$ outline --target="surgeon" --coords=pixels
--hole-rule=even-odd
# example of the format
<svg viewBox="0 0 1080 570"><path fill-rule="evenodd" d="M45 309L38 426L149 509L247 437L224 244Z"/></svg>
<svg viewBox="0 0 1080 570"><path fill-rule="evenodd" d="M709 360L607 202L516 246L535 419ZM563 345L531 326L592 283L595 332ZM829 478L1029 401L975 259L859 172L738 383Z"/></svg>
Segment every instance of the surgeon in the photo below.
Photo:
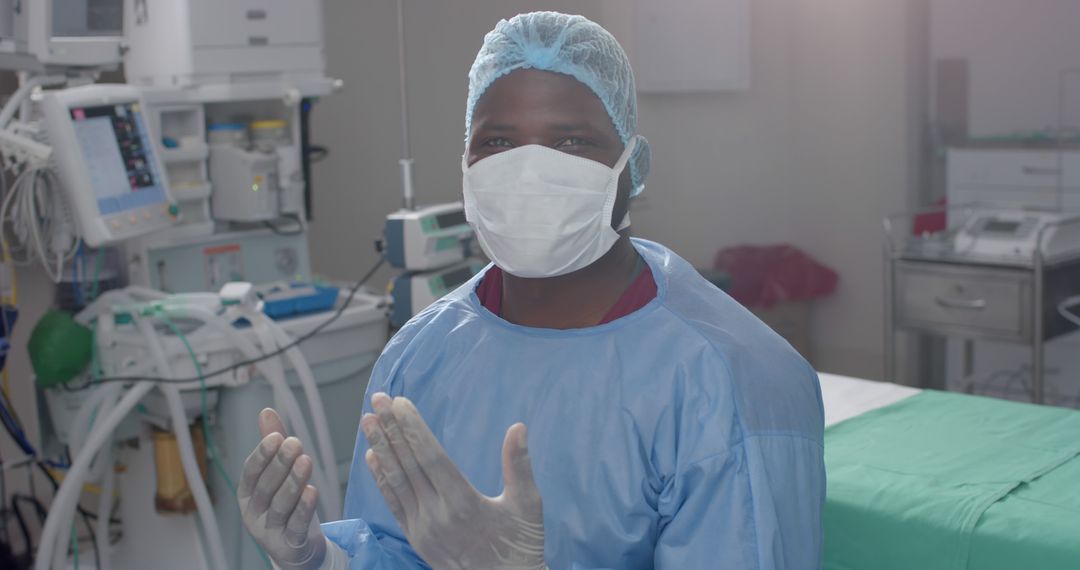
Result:
<svg viewBox="0 0 1080 570"><path fill-rule="evenodd" d="M465 212L493 265L407 323L386 346L371 376L341 521L319 524L314 513L318 490L307 484L314 464L271 409L258 417L264 438L247 460L238 494L246 526L280 568L435 569L803 569L821 566L824 487L822 403L816 373L784 340L703 278L687 262L660 244L630 237L629 201L644 190L651 151L638 132L632 69L616 40L600 26L580 16L538 11L502 21L486 37L469 73L463 177Z"/></svg>

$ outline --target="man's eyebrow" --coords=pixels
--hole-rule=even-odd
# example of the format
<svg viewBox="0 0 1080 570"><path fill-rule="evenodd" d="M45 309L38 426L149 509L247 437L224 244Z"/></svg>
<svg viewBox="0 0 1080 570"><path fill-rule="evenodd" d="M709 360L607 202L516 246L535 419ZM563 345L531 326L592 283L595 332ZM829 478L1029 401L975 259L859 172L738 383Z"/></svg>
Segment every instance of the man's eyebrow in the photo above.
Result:
<svg viewBox="0 0 1080 570"><path fill-rule="evenodd" d="M508 132L517 131L517 126L510 124L503 124L494 123L490 124L483 124L478 130L484 131L503 132Z"/></svg>
<svg viewBox="0 0 1080 570"><path fill-rule="evenodd" d="M555 124L548 126L552 130L562 132L575 132L596 130L595 126L589 123L583 122L578 123L565 123Z"/></svg>
<svg viewBox="0 0 1080 570"><path fill-rule="evenodd" d="M545 126L546 129L552 132L567 133L599 133L603 134L603 129L592 123L588 122L574 122L572 123L553 123ZM512 123L482 123L476 130L477 133L511 133L519 131L519 127Z"/></svg>

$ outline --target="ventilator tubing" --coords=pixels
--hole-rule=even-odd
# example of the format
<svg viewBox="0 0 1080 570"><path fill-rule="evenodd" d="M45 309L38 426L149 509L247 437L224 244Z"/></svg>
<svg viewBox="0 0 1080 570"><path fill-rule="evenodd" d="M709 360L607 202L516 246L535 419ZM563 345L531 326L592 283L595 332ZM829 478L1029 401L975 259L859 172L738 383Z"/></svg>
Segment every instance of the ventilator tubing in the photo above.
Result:
<svg viewBox="0 0 1080 570"><path fill-rule="evenodd" d="M137 384L123 396L114 408L105 416L99 418L81 450L77 454L54 499L42 530L40 543L34 566L35 570L51 570L57 544L68 522L73 518L79 496L93 457L102 446L110 442L113 432L119 424L144 396L154 388L153 384L147 382ZM59 562L62 567L65 557L61 555ZM66 532L62 545L66 548Z"/></svg>
<svg viewBox="0 0 1080 570"><path fill-rule="evenodd" d="M147 382L137 384L121 397L120 385L105 386L91 394L74 419L70 445L76 457L57 493L43 529L35 570L48 570L56 563L63 565L66 560L67 539L61 525L73 518L81 488L87 480L96 480L104 475L104 489L99 501L99 514L96 536L106 538L116 474L108 467L111 462L111 450L107 450L95 459L101 449L108 444L117 425L155 385ZM313 373L297 346L285 350L285 356L296 372L308 402L317 437L311 437L299 405L288 386L283 365L279 358L265 359L254 364L259 373L271 384L276 404L301 441L315 441L320 460L314 462L313 482L319 487L323 516L332 520L340 517L341 504L339 479L324 408ZM193 493L213 566L227 569L224 552L209 496L198 465L178 387L165 384L160 387L166 398L180 450L183 468ZM203 307L161 307L170 316L192 318L223 334L248 360L264 356L250 340L236 330L227 320ZM253 313L245 315L254 325L254 331L267 353L291 342L286 333L263 313ZM78 316L86 322L106 314L117 301L135 302L134 295L154 300L164 298L159 292L147 289L118 292L104 296ZM172 372L156 332L147 318L137 318L136 325L145 338L159 374L172 378ZM99 538L96 544L103 566L109 566L108 542ZM89 427L91 415L96 408L98 416L84 441L81 426Z"/></svg>
<svg viewBox="0 0 1080 570"><path fill-rule="evenodd" d="M328 424L314 378L302 356L296 349L297 359L292 361L308 400L310 413L317 430L318 439L311 437L297 401L288 387L283 371L278 364L270 365L275 359L266 359L254 363L257 370L272 386L275 404L297 436L303 442L315 442L321 458L314 458L313 482L319 489L320 505L326 521L340 518L341 502L340 485L331 483L339 480L334 462ZM167 308L166 312L181 317L192 318L210 326L227 337L246 359L253 360L264 356L251 341L238 331L225 319L202 307L193 306L180 309ZM273 350L274 343L263 340L261 331L278 329L281 335L285 336L284 332L261 313L252 313L243 316L253 323L255 331L267 351ZM303 360L303 366L297 365Z"/></svg>
<svg viewBox="0 0 1080 570"><path fill-rule="evenodd" d="M163 383L160 388L166 399L178 445L182 465L198 511L210 557L214 566L223 569L227 568L225 552L209 495L196 457L186 415L178 387ZM172 371L153 325L145 318L137 318L136 325L145 337L152 356L157 363L159 373L169 377L173 377Z"/></svg>

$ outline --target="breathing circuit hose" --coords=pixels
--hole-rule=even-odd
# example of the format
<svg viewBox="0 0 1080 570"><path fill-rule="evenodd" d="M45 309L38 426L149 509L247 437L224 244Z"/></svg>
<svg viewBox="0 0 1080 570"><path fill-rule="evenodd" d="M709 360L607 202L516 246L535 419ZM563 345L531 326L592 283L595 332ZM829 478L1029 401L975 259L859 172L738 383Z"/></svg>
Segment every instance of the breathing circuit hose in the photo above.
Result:
<svg viewBox="0 0 1080 570"><path fill-rule="evenodd" d="M274 393L276 405L280 406L289 424L296 432L296 436L305 442L320 441L311 437L303 418L299 405L288 386L282 370L277 366L269 365L269 359L260 361L254 364L258 372L270 383ZM205 308L198 306L190 306L182 308L166 308L165 311L171 316L194 319L204 323L228 338L231 344L239 350L248 359L258 359L262 354L250 340L242 334L226 319ZM324 461L332 461L331 457L314 463L313 483L319 488L320 503L323 515L330 520L339 518L340 504L340 494L339 487L331 488L322 465ZM333 451L327 435L326 444L318 443L319 455L323 455L321 449L325 446ZM255 330L257 335L262 327L256 326ZM325 421L325 416L321 416L315 420Z"/></svg>
<svg viewBox="0 0 1080 570"><path fill-rule="evenodd" d="M61 526L70 520L77 505L82 486L90 467L91 461L101 447L109 442L115 429L126 416L155 386L150 383L140 383L133 387L123 396L112 410L103 417L99 417L84 445L78 452L64 480L58 489L42 530L40 544L34 568L38 570L51 570L53 561L54 548L63 531Z"/></svg>

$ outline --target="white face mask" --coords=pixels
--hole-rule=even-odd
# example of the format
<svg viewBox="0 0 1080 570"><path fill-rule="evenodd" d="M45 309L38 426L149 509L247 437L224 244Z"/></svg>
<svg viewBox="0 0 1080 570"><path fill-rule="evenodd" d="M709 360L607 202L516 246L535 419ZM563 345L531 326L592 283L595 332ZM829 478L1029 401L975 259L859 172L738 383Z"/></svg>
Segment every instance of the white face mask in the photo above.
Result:
<svg viewBox="0 0 1080 570"><path fill-rule="evenodd" d="M573 272L590 265L610 250L620 236L611 224L620 176L637 143L637 136L631 138L614 167L540 145L527 145L492 155L468 167L465 156L462 161L465 216L473 227L483 250L498 267L515 276L527 278L553 277ZM620 232L630 225L628 213L618 228Z"/></svg>

